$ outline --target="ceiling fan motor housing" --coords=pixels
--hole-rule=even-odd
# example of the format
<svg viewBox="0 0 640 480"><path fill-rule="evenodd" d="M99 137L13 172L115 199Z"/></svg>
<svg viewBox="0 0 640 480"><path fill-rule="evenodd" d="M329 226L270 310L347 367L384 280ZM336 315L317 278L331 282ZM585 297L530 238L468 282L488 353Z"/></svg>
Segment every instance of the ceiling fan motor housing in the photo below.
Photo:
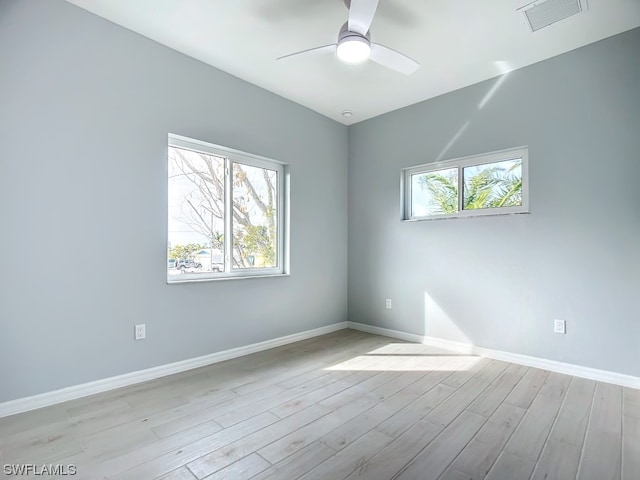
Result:
<svg viewBox="0 0 640 480"><path fill-rule="evenodd" d="M338 35L338 39L337 43L339 43L347 38L352 37L358 37L362 39L365 43L370 44L370 32L368 31L366 35L361 35L360 33L351 31L348 28L348 22L345 22L341 28Z"/></svg>
<svg viewBox="0 0 640 480"><path fill-rule="evenodd" d="M370 34L369 32L365 35L348 30L348 23L345 23L339 31L337 43L337 53L339 58L348 63L359 63L365 60L369 57L371 49Z"/></svg>

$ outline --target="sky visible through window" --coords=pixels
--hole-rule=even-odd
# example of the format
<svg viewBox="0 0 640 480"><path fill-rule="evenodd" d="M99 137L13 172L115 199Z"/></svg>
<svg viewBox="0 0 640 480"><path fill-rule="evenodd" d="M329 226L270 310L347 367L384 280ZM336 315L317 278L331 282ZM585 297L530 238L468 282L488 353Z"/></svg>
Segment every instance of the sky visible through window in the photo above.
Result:
<svg viewBox="0 0 640 480"><path fill-rule="evenodd" d="M190 198L193 202L200 202L201 200L198 190L193 181L194 175L185 174L184 170L180 168L181 160L176 156L176 147L169 147L168 198L168 240L171 245L197 243L195 244L209 245L210 239L205 235L197 231L184 220L190 216L189 205L184 200ZM203 158L208 157L214 165L218 165L221 170L217 172L222 176L224 165L224 158L184 149L179 149L181 154L199 170L206 171L208 167ZM221 221L219 228L223 231L224 227Z"/></svg>

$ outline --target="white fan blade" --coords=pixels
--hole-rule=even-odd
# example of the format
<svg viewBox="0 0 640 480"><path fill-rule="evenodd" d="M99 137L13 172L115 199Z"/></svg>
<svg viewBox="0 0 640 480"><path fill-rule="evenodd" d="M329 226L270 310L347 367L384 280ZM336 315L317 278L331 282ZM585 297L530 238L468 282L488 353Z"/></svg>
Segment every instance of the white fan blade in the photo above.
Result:
<svg viewBox="0 0 640 480"><path fill-rule="evenodd" d="M381 65L407 75L414 73L420 66L417 62L403 54L379 44L371 43L371 50L370 59L375 62Z"/></svg>
<svg viewBox="0 0 640 480"><path fill-rule="evenodd" d="M327 53L331 51L336 49L336 44L331 44L323 46L319 47L316 47L309 49L285 55L277 58L276 60L280 60L303 54L318 54Z"/></svg>
<svg viewBox="0 0 640 480"><path fill-rule="evenodd" d="M354 32L360 33L362 35L366 35L370 27L378 5L378 0L351 0L350 4L348 22L348 30Z"/></svg>

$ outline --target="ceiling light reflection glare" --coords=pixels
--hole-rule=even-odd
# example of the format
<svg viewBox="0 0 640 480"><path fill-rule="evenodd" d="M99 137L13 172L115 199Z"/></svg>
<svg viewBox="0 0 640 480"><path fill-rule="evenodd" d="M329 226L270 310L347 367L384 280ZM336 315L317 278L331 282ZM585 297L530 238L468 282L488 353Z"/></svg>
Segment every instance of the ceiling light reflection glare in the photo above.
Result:
<svg viewBox="0 0 640 480"><path fill-rule="evenodd" d="M339 59L346 63L360 63L368 59L371 51L370 46L366 39L358 36L349 36L340 41L337 47L337 55Z"/></svg>

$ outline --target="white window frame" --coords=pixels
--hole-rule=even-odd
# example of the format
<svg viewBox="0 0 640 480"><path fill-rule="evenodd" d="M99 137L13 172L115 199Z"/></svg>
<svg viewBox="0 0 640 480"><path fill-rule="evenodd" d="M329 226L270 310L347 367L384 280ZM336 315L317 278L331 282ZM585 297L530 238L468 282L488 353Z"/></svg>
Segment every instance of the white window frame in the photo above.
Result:
<svg viewBox="0 0 640 480"><path fill-rule="evenodd" d="M187 272L179 275L169 275L167 270L167 283L173 284L178 283L264 277L285 276L289 275L289 172L286 164L269 158L244 152L230 148L174 134L168 134L168 146L189 150L224 158L225 179L224 192L224 206L225 210L224 219L224 246L225 272L191 273ZM277 267L269 268L262 267L233 269L233 241L232 222L230 221L233 198L233 190L232 167L233 162L245 165L276 171L277 225ZM168 242L168 223L166 229Z"/></svg>
<svg viewBox="0 0 640 480"><path fill-rule="evenodd" d="M402 170L401 178L402 220L408 222L449 218L466 218L471 217L529 213L528 162L528 146L523 146L503 150L453 159L406 168ZM463 168L477 166L516 159L521 159L522 179L522 204L517 206L463 210L464 185ZM412 216L412 190L411 177L415 175L424 174L450 168L457 168L458 172L458 211L454 213L433 214L422 216Z"/></svg>

